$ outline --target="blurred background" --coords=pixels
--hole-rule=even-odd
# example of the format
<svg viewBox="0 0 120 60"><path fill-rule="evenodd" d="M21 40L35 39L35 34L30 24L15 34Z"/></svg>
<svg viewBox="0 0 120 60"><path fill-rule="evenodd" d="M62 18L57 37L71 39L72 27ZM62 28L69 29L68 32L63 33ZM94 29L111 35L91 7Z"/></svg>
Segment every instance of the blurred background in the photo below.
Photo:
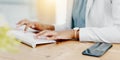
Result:
<svg viewBox="0 0 120 60"><path fill-rule="evenodd" d="M10 24L10 26L14 28L16 23L21 20L25 18L29 19L30 20L34 20L35 22L35 20L43 23L50 24L60 24L65 23L66 15L66 0L0 0L0 19L5 20Z"/></svg>

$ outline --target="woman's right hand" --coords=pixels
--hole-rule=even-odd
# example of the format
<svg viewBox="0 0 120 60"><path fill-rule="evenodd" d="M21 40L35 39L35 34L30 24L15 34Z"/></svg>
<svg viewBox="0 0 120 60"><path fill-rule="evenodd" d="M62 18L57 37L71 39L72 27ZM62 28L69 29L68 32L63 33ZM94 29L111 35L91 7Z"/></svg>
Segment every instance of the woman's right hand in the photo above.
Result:
<svg viewBox="0 0 120 60"><path fill-rule="evenodd" d="M17 23L17 28L19 28L21 26L25 25L24 31L27 31L28 28L30 28L41 31L44 30L54 30L54 26L52 25L43 24L36 22L30 21L26 19L24 19L20 21Z"/></svg>

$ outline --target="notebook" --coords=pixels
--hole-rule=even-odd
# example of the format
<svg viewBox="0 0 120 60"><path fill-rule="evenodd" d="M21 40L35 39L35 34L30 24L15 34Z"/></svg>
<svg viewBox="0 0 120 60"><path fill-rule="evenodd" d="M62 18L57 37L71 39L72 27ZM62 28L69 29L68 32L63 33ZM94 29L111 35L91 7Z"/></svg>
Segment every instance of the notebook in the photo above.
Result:
<svg viewBox="0 0 120 60"><path fill-rule="evenodd" d="M42 37L38 39L36 37L35 39L35 34L34 33L29 31L25 32L21 30L11 30L10 33L14 34L14 36L18 39L16 40L20 40L20 41L33 47L34 48L35 48L37 44L41 44L50 43L55 43L57 41L53 40L47 40L46 37Z"/></svg>

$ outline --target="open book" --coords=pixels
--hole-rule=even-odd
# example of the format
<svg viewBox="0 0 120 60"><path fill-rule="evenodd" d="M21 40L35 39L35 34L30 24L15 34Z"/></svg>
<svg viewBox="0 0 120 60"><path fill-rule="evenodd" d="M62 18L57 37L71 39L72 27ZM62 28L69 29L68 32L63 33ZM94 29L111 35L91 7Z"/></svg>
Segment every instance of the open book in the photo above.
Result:
<svg viewBox="0 0 120 60"><path fill-rule="evenodd" d="M11 30L10 32L15 35L16 38L22 42L31 46L34 48L35 48L37 44L41 44L50 43L55 43L57 41L52 40L48 40L44 38L46 37L42 37L38 39L37 39L33 36L35 36L35 34L29 31L27 32L25 32L21 30Z"/></svg>

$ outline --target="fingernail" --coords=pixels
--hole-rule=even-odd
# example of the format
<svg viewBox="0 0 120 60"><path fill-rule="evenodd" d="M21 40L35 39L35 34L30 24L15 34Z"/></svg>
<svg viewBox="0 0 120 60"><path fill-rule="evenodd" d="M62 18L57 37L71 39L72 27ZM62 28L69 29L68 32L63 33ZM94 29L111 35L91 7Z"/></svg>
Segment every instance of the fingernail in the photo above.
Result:
<svg viewBox="0 0 120 60"><path fill-rule="evenodd" d="M33 26L32 24L32 28L35 28L34 24Z"/></svg>

